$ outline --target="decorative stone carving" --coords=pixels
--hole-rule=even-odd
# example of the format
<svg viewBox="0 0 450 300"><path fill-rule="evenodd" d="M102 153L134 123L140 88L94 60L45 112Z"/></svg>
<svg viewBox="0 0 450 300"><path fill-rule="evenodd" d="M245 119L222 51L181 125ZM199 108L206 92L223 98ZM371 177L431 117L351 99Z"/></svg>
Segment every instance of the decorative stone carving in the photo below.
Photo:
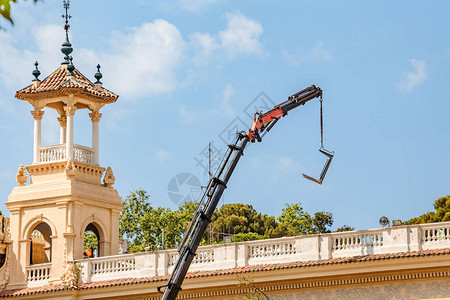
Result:
<svg viewBox="0 0 450 300"><path fill-rule="evenodd" d="M57 118L57 119L60 124L61 127L66 127L67 125L67 116L63 115L60 115L62 116Z"/></svg>
<svg viewBox="0 0 450 300"><path fill-rule="evenodd" d="M95 123L95 122L99 122L101 117L102 117L102 114L97 111L94 111L88 115L90 116L92 122Z"/></svg>
<svg viewBox="0 0 450 300"><path fill-rule="evenodd" d="M105 173L105 175L103 181L105 186L110 186L114 185L115 181L115 178L112 170L111 167L108 167Z"/></svg>
<svg viewBox="0 0 450 300"><path fill-rule="evenodd" d="M69 262L65 261L64 264L64 272L61 276L61 281L63 286L67 288L75 288L78 286L79 280L79 272L78 272L76 267L75 262Z"/></svg>
<svg viewBox="0 0 450 300"><path fill-rule="evenodd" d="M74 116L75 112L78 109L73 105L66 105L68 106L64 106L64 110L66 114L66 116Z"/></svg>
<svg viewBox="0 0 450 300"><path fill-rule="evenodd" d="M67 162L65 170L66 177L69 179L75 177L76 173L76 167L73 160L71 159L70 158Z"/></svg>
<svg viewBox="0 0 450 300"><path fill-rule="evenodd" d="M44 113L45 112L40 109L36 109L33 111L31 111L31 113L34 119L37 120L41 120L44 114Z"/></svg>
<svg viewBox="0 0 450 300"><path fill-rule="evenodd" d="M25 186L26 181L27 183L28 177L27 172L23 164L21 164L19 168L16 176L16 180L19 184L19 186Z"/></svg>

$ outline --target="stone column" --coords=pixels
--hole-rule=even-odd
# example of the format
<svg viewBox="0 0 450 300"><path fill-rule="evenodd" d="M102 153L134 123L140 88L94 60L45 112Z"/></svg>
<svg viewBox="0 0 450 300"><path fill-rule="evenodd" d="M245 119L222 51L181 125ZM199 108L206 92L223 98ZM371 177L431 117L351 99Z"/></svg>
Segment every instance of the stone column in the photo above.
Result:
<svg viewBox="0 0 450 300"><path fill-rule="evenodd" d="M69 159L73 159L73 144L74 120L74 116L76 109L76 107L72 105L63 107L66 114L67 119L66 138L66 158Z"/></svg>
<svg viewBox="0 0 450 300"><path fill-rule="evenodd" d="M41 137L41 120L45 112L40 109L36 108L33 112L32 110L31 113L34 119L34 147L33 164L36 164L40 162L40 157Z"/></svg>
<svg viewBox="0 0 450 300"><path fill-rule="evenodd" d="M99 164L99 122L102 115L98 110L94 110L93 112L89 114L90 117L92 121L92 148L94 149L94 153L93 164Z"/></svg>
<svg viewBox="0 0 450 300"><path fill-rule="evenodd" d="M66 142L66 134L67 120L67 116L65 115L61 115L61 117L57 118L57 119L60 124L60 144L65 144Z"/></svg>

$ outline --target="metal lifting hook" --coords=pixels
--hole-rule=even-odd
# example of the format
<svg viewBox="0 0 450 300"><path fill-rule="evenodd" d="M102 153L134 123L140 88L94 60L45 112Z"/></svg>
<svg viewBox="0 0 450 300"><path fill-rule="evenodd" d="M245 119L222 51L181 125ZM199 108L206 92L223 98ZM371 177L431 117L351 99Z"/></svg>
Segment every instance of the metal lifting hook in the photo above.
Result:
<svg viewBox="0 0 450 300"><path fill-rule="evenodd" d="M320 100L320 116L321 136L321 147L319 150L321 153L328 157L328 158L323 168L319 179L316 179L312 177L305 174L302 174L304 178L308 179L315 182L319 184L322 184L329 167L334 156L334 151L330 151L326 150L323 146L323 111L322 104L323 100L321 95L319 102Z"/></svg>

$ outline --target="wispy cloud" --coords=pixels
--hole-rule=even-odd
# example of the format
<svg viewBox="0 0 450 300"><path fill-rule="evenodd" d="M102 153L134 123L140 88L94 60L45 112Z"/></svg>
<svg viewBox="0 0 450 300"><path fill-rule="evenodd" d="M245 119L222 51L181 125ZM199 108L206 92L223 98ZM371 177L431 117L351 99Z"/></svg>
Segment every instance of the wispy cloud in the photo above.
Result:
<svg viewBox="0 0 450 300"><path fill-rule="evenodd" d="M427 79L427 75L426 62L424 61L417 60L411 57L410 61L414 71L404 72L402 76L402 81L399 86L400 90L406 91L410 91Z"/></svg>
<svg viewBox="0 0 450 300"><path fill-rule="evenodd" d="M333 60L331 53L326 49L323 42L319 41L313 46L308 50L297 49L293 51L283 50L282 53L285 60L289 65L294 66L302 65L305 61L312 60L325 62L329 62Z"/></svg>
<svg viewBox="0 0 450 300"><path fill-rule="evenodd" d="M154 155L155 159L158 163L163 163L168 159L169 159L171 155L170 154L168 151L162 150L156 150Z"/></svg>
<svg viewBox="0 0 450 300"><path fill-rule="evenodd" d="M236 12L234 13L226 13L227 27L223 30L214 35L207 33L193 33L190 38L196 53L193 61L202 64L206 63L214 56L221 58L232 59L239 55L259 55L263 54L263 47L259 39L263 31L262 25L258 22L248 18L240 12Z"/></svg>

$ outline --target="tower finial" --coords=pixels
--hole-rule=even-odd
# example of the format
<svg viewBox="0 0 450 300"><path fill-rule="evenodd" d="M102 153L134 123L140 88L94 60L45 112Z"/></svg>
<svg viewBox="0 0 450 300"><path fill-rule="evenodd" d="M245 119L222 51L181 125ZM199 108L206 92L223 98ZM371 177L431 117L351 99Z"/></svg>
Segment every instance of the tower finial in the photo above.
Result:
<svg viewBox="0 0 450 300"><path fill-rule="evenodd" d="M61 15L65 20L64 30L66 31L66 38L62 46L61 50L64 55L65 55L64 60L62 63L63 65L67 65L71 62L69 62L70 56L69 56L72 52L73 50L72 45L69 40L68 33L69 27L70 29L69 20L72 16L68 14L68 10L70 6L70 0L64 0L63 2L63 6L65 10L65 14Z"/></svg>
<svg viewBox="0 0 450 300"><path fill-rule="evenodd" d="M100 80L103 76L101 72L100 73L100 69L101 67L99 63L97 66L97 71L94 76L97 80L95 83L96 84L101 84Z"/></svg>
<svg viewBox="0 0 450 300"><path fill-rule="evenodd" d="M34 65L35 65L35 70L32 71L32 75L36 77L35 78L33 81L35 80L39 81L38 77L39 77L41 73L38 68L38 64L39 65L37 61L36 61Z"/></svg>
<svg viewBox="0 0 450 300"><path fill-rule="evenodd" d="M63 2L63 6L65 10L65 14L61 15L62 18L65 18L65 23L64 28L66 32L66 36L68 33L68 31L70 27L68 20L69 22L69 20L72 16L68 14L68 10L70 7L70 0L64 0Z"/></svg>
<svg viewBox="0 0 450 300"><path fill-rule="evenodd" d="M71 55L69 58L70 63L67 67L68 72L67 76L74 76L73 72L75 68L72 61L73 59Z"/></svg>

